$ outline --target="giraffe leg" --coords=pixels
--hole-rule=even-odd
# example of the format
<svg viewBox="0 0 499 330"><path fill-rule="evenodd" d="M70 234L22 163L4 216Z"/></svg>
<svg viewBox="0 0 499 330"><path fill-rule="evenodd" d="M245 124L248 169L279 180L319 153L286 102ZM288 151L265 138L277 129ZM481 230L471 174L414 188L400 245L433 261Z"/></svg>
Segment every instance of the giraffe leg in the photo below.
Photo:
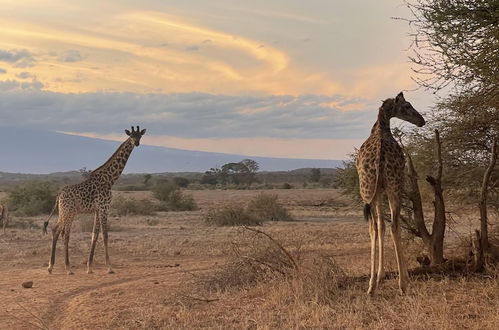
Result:
<svg viewBox="0 0 499 330"><path fill-rule="evenodd" d="M389 196L389 200L391 212L392 225L391 226L391 234L394 245L397 263L399 274L399 288L402 294L406 293L408 282L408 274L406 266L403 252L403 248L401 244L400 214L400 199L396 193L390 193Z"/></svg>
<svg viewBox="0 0 499 330"><path fill-rule="evenodd" d="M371 252L370 256L371 260L370 277L369 286L367 293L369 294L373 294L376 287L375 278L375 270L376 272L375 265L376 253L377 229L377 225L375 219L371 216L368 221L369 223L369 230L371 246Z"/></svg>
<svg viewBox="0 0 499 330"><path fill-rule="evenodd" d="M74 274L71 270L70 262L69 257L69 249L70 229L70 223L66 223L66 228L64 228L64 236L63 234L64 242L65 264L65 268L68 275L72 275Z"/></svg>
<svg viewBox="0 0 499 330"><path fill-rule="evenodd" d="M379 252L378 259L377 287L378 287L385 278L384 263L384 245L385 225L384 220L382 214L382 200L378 199L376 207L376 213L378 229L378 246L379 244L378 251Z"/></svg>
<svg viewBox="0 0 499 330"><path fill-rule="evenodd" d="M108 210L104 209L99 211L99 215L101 226L102 233L103 237L104 246L105 254L105 259L106 265L108 268L107 274L113 274L114 272L112 269L109 257L108 250L108 236L107 215L107 211Z"/></svg>
<svg viewBox="0 0 499 330"><path fill-rule="evenodd" d="M49 264L48 269L47 269L50 274L52 273L52 270L55 263L55 257L57 241L60 234L62 230L62 222L58 221L54 227L53 226L52 232L53 238L52 243L51 256Z"/></svg>
<svg viewBox="0 0 499 330"><path fill-rule="evenodd" d="M98 212L96 212L94 222L94 224L92 236L92 242L87 264L87 273L89 274L93 273L92 267L95 249L96 243L97 242L100 230L100 223L99 219Z"/></svg>

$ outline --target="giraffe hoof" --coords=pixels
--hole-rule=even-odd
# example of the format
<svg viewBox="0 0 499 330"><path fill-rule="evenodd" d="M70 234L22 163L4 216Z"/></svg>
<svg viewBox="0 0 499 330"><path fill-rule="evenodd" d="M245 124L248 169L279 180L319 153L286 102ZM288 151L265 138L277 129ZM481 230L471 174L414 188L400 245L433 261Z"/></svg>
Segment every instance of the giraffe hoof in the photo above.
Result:
<svg viewBox="0 0 499 330"><path fill-rule="evenodd" d="M115 272L111 269L110 269L106 272L109 274L114 274Z"/></svg>
<svg viewBox="0 0 499 330"><path fill-rule="evenodd" d="M73 275L75 274L71 271L67 271L67 275Z"/></svg>
<svg viewBox="0 0 499 330"><path fill-rule="evenodd" d="M374 290L375 292L374 288L372 288L370 287L367 291L366 293L370 296L373 296L374 294Z"/></svg>
<svg viewBox="0 0 499 330"><path fill-rule="evenodd" d="M87 274L93 274L93 271L90 269L88 269L87 272Z"/></svg>
<svg viewBox="0 0 499 330"><path fill-rule="evenodd" d="M48 273L51 274L52 274L52 269L47 269Z"/></svg>

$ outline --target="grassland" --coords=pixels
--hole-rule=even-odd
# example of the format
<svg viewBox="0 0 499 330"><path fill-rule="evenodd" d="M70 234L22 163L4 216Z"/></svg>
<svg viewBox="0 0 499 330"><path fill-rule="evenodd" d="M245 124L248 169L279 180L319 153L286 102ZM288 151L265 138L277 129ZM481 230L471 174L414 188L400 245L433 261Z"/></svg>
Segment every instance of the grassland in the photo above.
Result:
<svg viewBox="0 0 499 330"><path fill-rule="evenodd" d="M149 216L111 217L110 256L117 274L106 274L101 244L97 248L95 274L85 273L90 241L89 223L92 216L83 215L74 223L70 246L70 254L75 276L65 275L62 248L59 243L54 274L49 275L46 270L50 249L50 238L41 234L42 218L14 218L5 236L0 236L0 329L96 329L100 328L167 329L195 329L199 328L236 329L497 329L499 325L499 286L496 271L482 276L424 275L412 277L408 295L399 296L396 279L391 275L372 298L365 294L369 269L369 236L359 208L332 189L294 189L290 190L271 190L290 211L295 221L268 222L257 228L272 236L276 243L256 233L240 228L207 226L202 219L208 209L230 203L243 204L261 191L207 190L191 192L200 209L187 212L162 212ZM446 256L464 255L464 244L475 220L470 217L455 215L448 232ZM285 266L255 269L236 261L255 257L254 251L268 252L281 247L289 252L297 268ZM422 253L418 239L405 238L410 268L418 267L415 257ZM396 270L391 244L387 244L387 273ZM139 199L150 198L149 192L114 192L122 195ZM267 253L265 261L280 261L278 254ZM34 281L33 288L25 289L20 285L26 281ZM250 280L242 281L255 274Z"/></svg>

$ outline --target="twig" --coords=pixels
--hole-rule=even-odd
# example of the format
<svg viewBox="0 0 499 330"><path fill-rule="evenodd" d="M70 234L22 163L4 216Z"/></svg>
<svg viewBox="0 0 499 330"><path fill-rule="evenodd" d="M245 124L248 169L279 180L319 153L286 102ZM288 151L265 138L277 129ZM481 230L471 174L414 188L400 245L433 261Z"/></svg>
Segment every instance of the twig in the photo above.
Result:
<svg viewBox="0 0 499 330"><path fill-rule="evenodd" d="M278 242L268 234L260 230L252 228L246 226L242 226L242 228L247 230L252 231L265 236L275 244L288 258L291 262L293 266L294 269L298 269L298 267L294 259L284 247Z"/></svg>
<svg viewBox="0 0 499 330"><path fill-rule="evenodd" d="M210 302L218 301L221 299L217 298L201 298L189 295L182 294L179 296L186 298L192 299L193 300L205 302L209 303Z"/></svg>

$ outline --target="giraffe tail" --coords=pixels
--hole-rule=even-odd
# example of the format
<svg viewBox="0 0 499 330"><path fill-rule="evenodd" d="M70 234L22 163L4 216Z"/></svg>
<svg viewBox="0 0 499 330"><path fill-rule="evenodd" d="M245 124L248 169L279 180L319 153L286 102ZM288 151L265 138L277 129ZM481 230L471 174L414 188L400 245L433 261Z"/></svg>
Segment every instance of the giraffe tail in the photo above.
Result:
<svg viewBox="0 0 499 330"><path fill-rule="evenodd" d="M57 196L54 207L53 208L47 219L44 223L43 228L43 234L47 235L47 229L49 222L49 221L53 215L55 211L58 206L58 204L59 196Z"/></svg>
<svg viewBox="0 0 499 330"><path fill-rule="evenodd" d="M373 219L374 217L373 218L372 208L370 204L364 204L364 208L363 211L364 217L366 222L369 221L369 218Z"/></svg>

